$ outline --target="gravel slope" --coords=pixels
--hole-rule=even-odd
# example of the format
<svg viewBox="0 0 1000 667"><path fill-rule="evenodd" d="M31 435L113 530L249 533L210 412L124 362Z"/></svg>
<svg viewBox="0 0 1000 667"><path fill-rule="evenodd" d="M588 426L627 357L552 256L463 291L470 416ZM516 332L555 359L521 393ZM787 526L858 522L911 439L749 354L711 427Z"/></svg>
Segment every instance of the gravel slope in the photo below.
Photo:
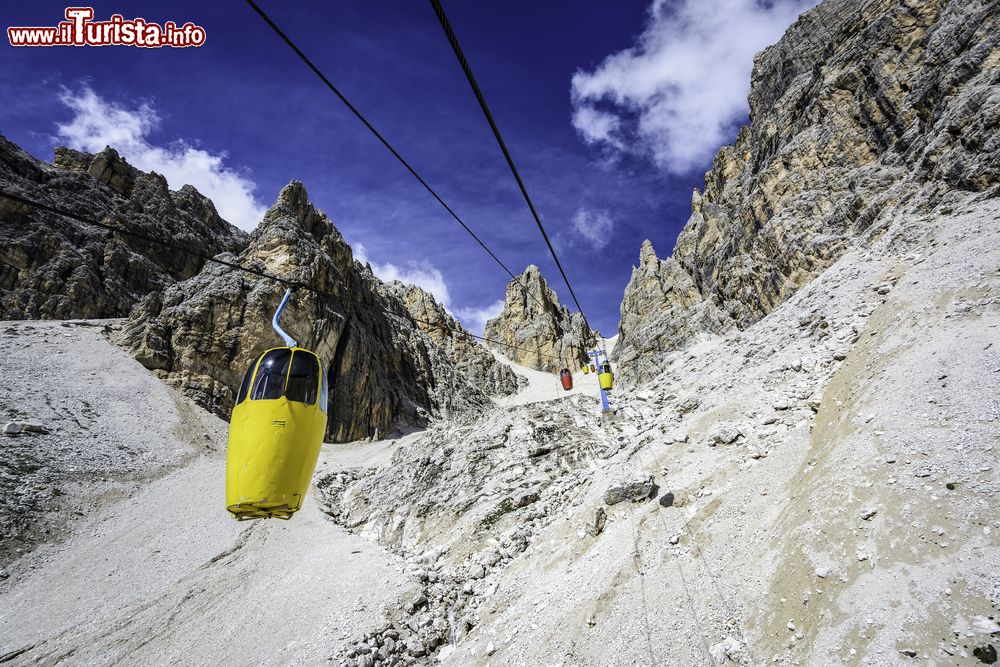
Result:
<svg viewBox="0 0 1000 667"><path fill-rule="evenodd" d="M50 427L52 434L1 438L5 453L34 447L38 470L21 478L21 489L39 483L60 490L59 502L86 510L84 517L27 505L29 515L63 526L64 540L42 546L8 566L7 579L0 582L0 661L12 664L175 664L196 665L313 664L325 661L345 638L379 623L384 605L392 605L410 586L397 559L328 522L312 501L290 522L237 523L228 517L223 505L225 423L188 403L100 336L101 323L24 322L1 325L18 343L7 356L8 378L18 378L25 386L6 386L5 405ZM4 516L20 514L34 494L24 492L1 504ZM78 422L85 402L95 411L93 419ZM359 455L350 447L339 465L350 465ZM42 351L50 358L37 363Z"/></svg>
<svg viewBox="0 0 1000 667"><path fill-rule="evenodd" d="M641 391L619 395L619 418L603 426L609 442L625 437L622 453L597 466L584 489L536 535L523 555L488 579L474 630L448 657L448 664L708 665L713 664L913 664L973 664L975 646L998 645L1000 598L1000 509L1000 239L1000 201L952 202L936 216L900 219L858 247L769 316L746 331L675 355L663 376ZM580 531L614 482L637 471L654 474L660 500L607 506L608 524L597 538Z"/></svg>
<svg viewBox="0 0 1000 667"><path fill-rule="evenodd" d="M4 351L0 358L0 425L15 421L34 422L47 431L0 438L0 569L38 543L60 538L67 522L96 514L105 503L133 495L144 482L158 477L225 441L225 425L211 419L138 366L127 354L107 343L105 332L119 325L119 320L79 321L28 321L0 323L0 338Z"/></svg>
<svg viewBox="0 0 1000 667"><path fill-rule="evenodd" d="M998 447L1000 435L1000 200L953 198L932 215L900 216L872 229L833 266L772 313L743 332L703 339L669 358L653 383L615 393L616 414L602 418L592 395L559 396L542 377L498 408L472 419L439 424L400 443L388 466L374 464L333 481L334 469L325 471L323 502L341 524L404 555L418 570L427 602L397 610L393 630L433 648L433 658L452 665L706 665L971 664L975 648L998 643L1000 532ZM608 504L605 493L628 480L652 475L655 484L649 500ZM349 651L336 657L348 667L367 663ZM602 532L588 531L600 509L607 515ZM379 644L357 636L354 651Z"/></svg>

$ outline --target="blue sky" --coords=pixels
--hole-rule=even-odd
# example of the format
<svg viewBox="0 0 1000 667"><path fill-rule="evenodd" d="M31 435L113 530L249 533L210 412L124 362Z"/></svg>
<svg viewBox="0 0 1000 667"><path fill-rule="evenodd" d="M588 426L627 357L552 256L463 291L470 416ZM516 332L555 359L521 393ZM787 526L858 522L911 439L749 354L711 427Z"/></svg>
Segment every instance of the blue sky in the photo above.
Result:
<svg viewBox="0 0 1000 667"><path fill-rule="evenodd" d="M242 1L224 2L143 2L140 16L150 21L192 21L208 31L205 46L187 49L87 48L16 49L0 44L0 132L40 158L50 159L54 145L69 143L90 150L110 140L135 164L159 166L175 189L186 179L216 198L223 213L246 228L289 180L303 180L313 200L383 276L414 279L433 289L474 330L503 294L507 277ZM716 149L732 139L743 121L753 52L776 39L808 1L778 0L761 6L750 0L575 2L452 2L446 9L591 323L608 335L615 333L621 296L643 240L650 238L661 257L667 255L689 214L691 189L700 186ZM261 5L515 272L537 263L565 303L568 295L428 3L397 0L283 3L261 0ZM41 1L30 4L3 2L3 25L56 25L66 5ZM137 3L93 2L97 20L118 12L134 19Z"/></svg>

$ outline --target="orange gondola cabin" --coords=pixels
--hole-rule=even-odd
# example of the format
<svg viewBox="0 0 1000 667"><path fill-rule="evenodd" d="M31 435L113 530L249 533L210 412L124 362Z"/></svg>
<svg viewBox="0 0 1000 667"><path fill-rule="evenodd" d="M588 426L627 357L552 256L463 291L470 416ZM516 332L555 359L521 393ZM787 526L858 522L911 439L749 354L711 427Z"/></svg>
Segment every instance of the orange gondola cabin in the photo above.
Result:
<svg viewBox="0 0 1000 667"><path fill-rule="evenodd" d="M567 368L563 368L560 372L560 381L563 389L568 391L573 388L573 381L571 371Z"/></svg>

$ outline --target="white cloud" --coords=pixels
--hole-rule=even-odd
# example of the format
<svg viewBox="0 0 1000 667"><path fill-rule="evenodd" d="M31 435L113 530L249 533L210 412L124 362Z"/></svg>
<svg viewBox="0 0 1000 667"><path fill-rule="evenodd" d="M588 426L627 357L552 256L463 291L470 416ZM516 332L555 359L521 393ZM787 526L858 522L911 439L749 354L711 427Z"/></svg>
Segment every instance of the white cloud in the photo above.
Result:
<svg viewBox="0 0 1000 667"><path fill-rule="evenodd" d="M377 277L386 282L397 280L405 284L415 285L432 294L452 316L457 318L467 330L476 335L482 335L487 321L498 316L503 311L504 299L499 300L488 306L481 308L474 307L452 308L450 291L441 271L428 262L408 262L404 267L391 263L377 263L369 257L366 247L360 243L352 243L354 259L363 264L369 264Z"/></svg>
<svg viewBox="0 0 1000 667"><path fill-rule="evenodd" d="M364 245L357 243L352 246L354 258L363 264L368 263L377 277L386 282L397 280L405 284L415 285L432 294L438 302L446 307L450 305L451 299L448 287L441 272L429 262L408 262L404 267L391 263L379 263L371 260Z"/></svg>
<svg viewBox="0 0 1000 667"><path fill-rule="evenodd" d="M577 71L572 80L573 123L585 142L615 151L626 151L646 155L671 173L684 173L707 163L728 139L732 125L744 117L754 54L776 41L801 12L815 5L819 0L681 0L674 2L655 0L647 13L647 23L635 46L610 55L592 72Z"/></svg>
<svg viewBox="0 0 1000 667"><path fill-rule="evenodd" d="M575 107L573 114L573 124L587 143L604 143L616 148L624 148L616 136L621 126L621 121L616 115L584 105Z"/></svg>
<svg viewBox="0 0 1000 667"><path fill-rule="evenodd" d="M225 154L214 154L192 146L182 139L166 147L151 144L147 137L158 125L160 120L154 109L145 103L134 109L128 109L103 99L87 86L77 91L63 90L59 99L75 113L68 123L58 125L58 140L75 149L95 153L111 145L133 165L144 171L154 171L164 176L172 189L178 189L186 184L192 185L212 200L222 217L243 229L252 230L262 218L266 208L254 195L255 183L224 164Z"/></svg>
<svg viewBox="0 0 1000 667"><path fill-rule="evenodd" d="M503 298L484 308L477 308L473 307L456 309L454 314L461 322L466 329L475 335L482 336L488 320L495 318L500 315L504 308L505 302Z"/></svg>
<svg viewBox="0 0 1000 667"><path fill-rule="evenodd" d="M609 242L615 223L606 210L577 209L573 219L573 227L593 249L599 250L605 247Z"/></svg>

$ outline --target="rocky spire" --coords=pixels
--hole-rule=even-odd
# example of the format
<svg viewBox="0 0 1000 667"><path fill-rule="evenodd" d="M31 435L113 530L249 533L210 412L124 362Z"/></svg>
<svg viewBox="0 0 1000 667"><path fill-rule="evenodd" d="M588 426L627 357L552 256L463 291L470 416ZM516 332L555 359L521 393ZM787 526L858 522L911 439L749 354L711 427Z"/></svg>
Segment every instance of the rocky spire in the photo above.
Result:
<svg viewBox="0 0 1000 667"><path fill-rule="evenodd" d="M650 240L646 239L643 243L640 250L640 266L644 267L659 261L658 260L655 251Z"/></svg>
<svg viewBox="0 0 1000 667"><path fill-rule="evenodd" d="M487 344L517 363L528 367L556 372L563 367L575 368L586 361L586 351L598 342L596 334L588 329L580 313L572 312L560 303L557 296L541 275L537 266L529 265L523 273L507 285L504 309L498 317L488 322L485 329L485 337L504 344L489 342Z"/></svg>

